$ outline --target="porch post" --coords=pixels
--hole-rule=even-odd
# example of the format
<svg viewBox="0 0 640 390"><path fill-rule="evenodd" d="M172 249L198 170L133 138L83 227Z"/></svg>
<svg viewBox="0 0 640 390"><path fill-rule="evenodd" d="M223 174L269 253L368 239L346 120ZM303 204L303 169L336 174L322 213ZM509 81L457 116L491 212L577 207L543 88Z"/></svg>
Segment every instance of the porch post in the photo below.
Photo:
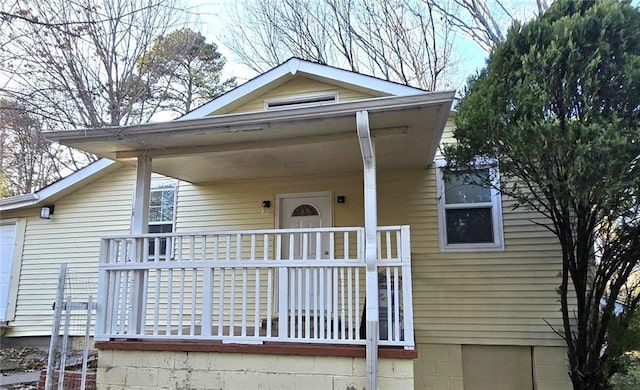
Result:
<svg viewBox="0 0 640 390"><path fill-rule="evenodd" d="M148 225L152 160L147 155L139 155L137 161L136 180L135 184L131 222L131 234L135 235L148 233ZM142 314L143 312L143 300L145 271L134 271L132 294L131 301L132 305L130 315L129 329L135 334L142 334L144 323ZM143 249L144 247L142 239L135 239L135 261L141 262L144 256Z"/></svg>
<svg viewBox="0 0 640 390"><path fill-rule="evenodd" d="M366 390L377 390L378 352L379 326L379 310L377 256L377 196L375 150L370 132L368 115L368 111L358 111L356 115L356 126L364 167L364 200L365 234L366 285Z"/></svg>
<svg viewBox="0 0 640 390"><path fill-rule="evenodd" d="M152 161L148 156L140 155L137 160L136 181L134 191L133 207L132 211L131 228L131 234L144 234L148 233L148 221L149 211L150 191L151 173Z"/></svg>

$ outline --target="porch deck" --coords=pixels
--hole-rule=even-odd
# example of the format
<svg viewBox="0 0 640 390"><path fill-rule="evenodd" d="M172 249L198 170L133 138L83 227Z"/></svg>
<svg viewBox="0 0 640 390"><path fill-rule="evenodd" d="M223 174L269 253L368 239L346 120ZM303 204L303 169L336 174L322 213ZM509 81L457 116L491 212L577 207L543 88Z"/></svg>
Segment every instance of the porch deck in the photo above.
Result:
<svg viewBox="0 0 640 390"><path fill-rule="evenodd" d="M360 331L365 305L365 282L364 229L360 227L343 228L273 229L265 230L132 235L102 238L99 278L98 314L96 328L96 339L179 340L219 340L223 342L257 344L265 342L284 342L365 345L365 340ZM380 344L414 349L409 226L391 226L378 228L378 259L377 263L380 311Z"/></svg>

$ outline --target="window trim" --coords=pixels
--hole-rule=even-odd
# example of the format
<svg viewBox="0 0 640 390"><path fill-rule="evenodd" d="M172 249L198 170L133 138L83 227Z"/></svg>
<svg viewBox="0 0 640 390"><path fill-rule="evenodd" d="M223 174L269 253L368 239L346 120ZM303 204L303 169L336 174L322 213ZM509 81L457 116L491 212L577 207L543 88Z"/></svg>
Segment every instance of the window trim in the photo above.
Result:
<svg viewBox="0 0 640 390"><path fill-rule="evenodd" d="M469 203L470 207L464 207L459 204L450 207L446 207L444 193L445 195L445 185L443 172L442 168L446 166L446 161L443 159L437 159L434 164L436 176L438 227L440 252L469 252L476 251L480 252L489 251L505 251L503 219L502 216L502 204L501 193L497 190L500 184L499 171L497 167L492 167L478 159L477 169L484 169L488 168L491 176L493 185L491 189L491 202L477 203ZM485 243L465 243L447 244L446 209L488 208L486 207L491 206L493 228L493 242Z"/></svg>

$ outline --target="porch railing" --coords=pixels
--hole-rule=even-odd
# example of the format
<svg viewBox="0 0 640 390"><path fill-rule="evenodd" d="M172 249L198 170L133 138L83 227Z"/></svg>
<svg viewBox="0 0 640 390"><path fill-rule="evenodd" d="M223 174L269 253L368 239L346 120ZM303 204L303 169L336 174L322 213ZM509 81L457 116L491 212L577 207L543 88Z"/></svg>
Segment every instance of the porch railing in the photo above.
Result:
<svg viewBox="0 0 640 390"><path fill-rule="evenodd" d="M361 327L365 305L365 291L364 229L360 227L340 228L279 229L265 230L132 235L106 237L102 239L99 269L99 288L96 339L201 339L240 343L259 343L267 341L339 344L365 344L365 339ZM409 226L379 227L378 234L379 261L380 345L402 346L409 349L414 348Z"/></svg>

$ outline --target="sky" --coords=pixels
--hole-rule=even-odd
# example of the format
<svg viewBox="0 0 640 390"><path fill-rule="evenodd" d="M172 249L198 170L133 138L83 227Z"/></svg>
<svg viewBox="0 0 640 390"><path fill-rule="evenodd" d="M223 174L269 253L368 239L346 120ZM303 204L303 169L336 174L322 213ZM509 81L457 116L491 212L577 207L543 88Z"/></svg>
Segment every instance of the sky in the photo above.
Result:
<svg viewBox="0 0 640 390"><path fill-rule="evenodd" d="M256 76L255 72L235 62L233 53L221 42L220 36L224 26L225 15L228 9L236 4L236 0L186 0L195 15L195 29L207 37L208 41L216 43L221 53L226 57L227 61L223 74L224 77L235 76L240 84ZM453 78L451 87L459 90L465 85L467 78L483 67L486 59L487 55L478 45L463 37L458 37L455 42L455 51L460 61L457 71Z"/></svg>
<svg viewBox="0 0 640 390"><path fill-rule="evenodd" d="M222 79L235 76L240 84L256 76L256 72L244 66L234 62L234 55L221 41L220 37L225 25L224 21L226 17L225 15L228 8L234 6L235 0L219 0L215 1L207 0L187 0L188 7L194 7L190 10L195 14L194 21L195 25L194 28L205 36L209 42L213 42L218 46L218 50L224 55L227 60Z"/></svg>

